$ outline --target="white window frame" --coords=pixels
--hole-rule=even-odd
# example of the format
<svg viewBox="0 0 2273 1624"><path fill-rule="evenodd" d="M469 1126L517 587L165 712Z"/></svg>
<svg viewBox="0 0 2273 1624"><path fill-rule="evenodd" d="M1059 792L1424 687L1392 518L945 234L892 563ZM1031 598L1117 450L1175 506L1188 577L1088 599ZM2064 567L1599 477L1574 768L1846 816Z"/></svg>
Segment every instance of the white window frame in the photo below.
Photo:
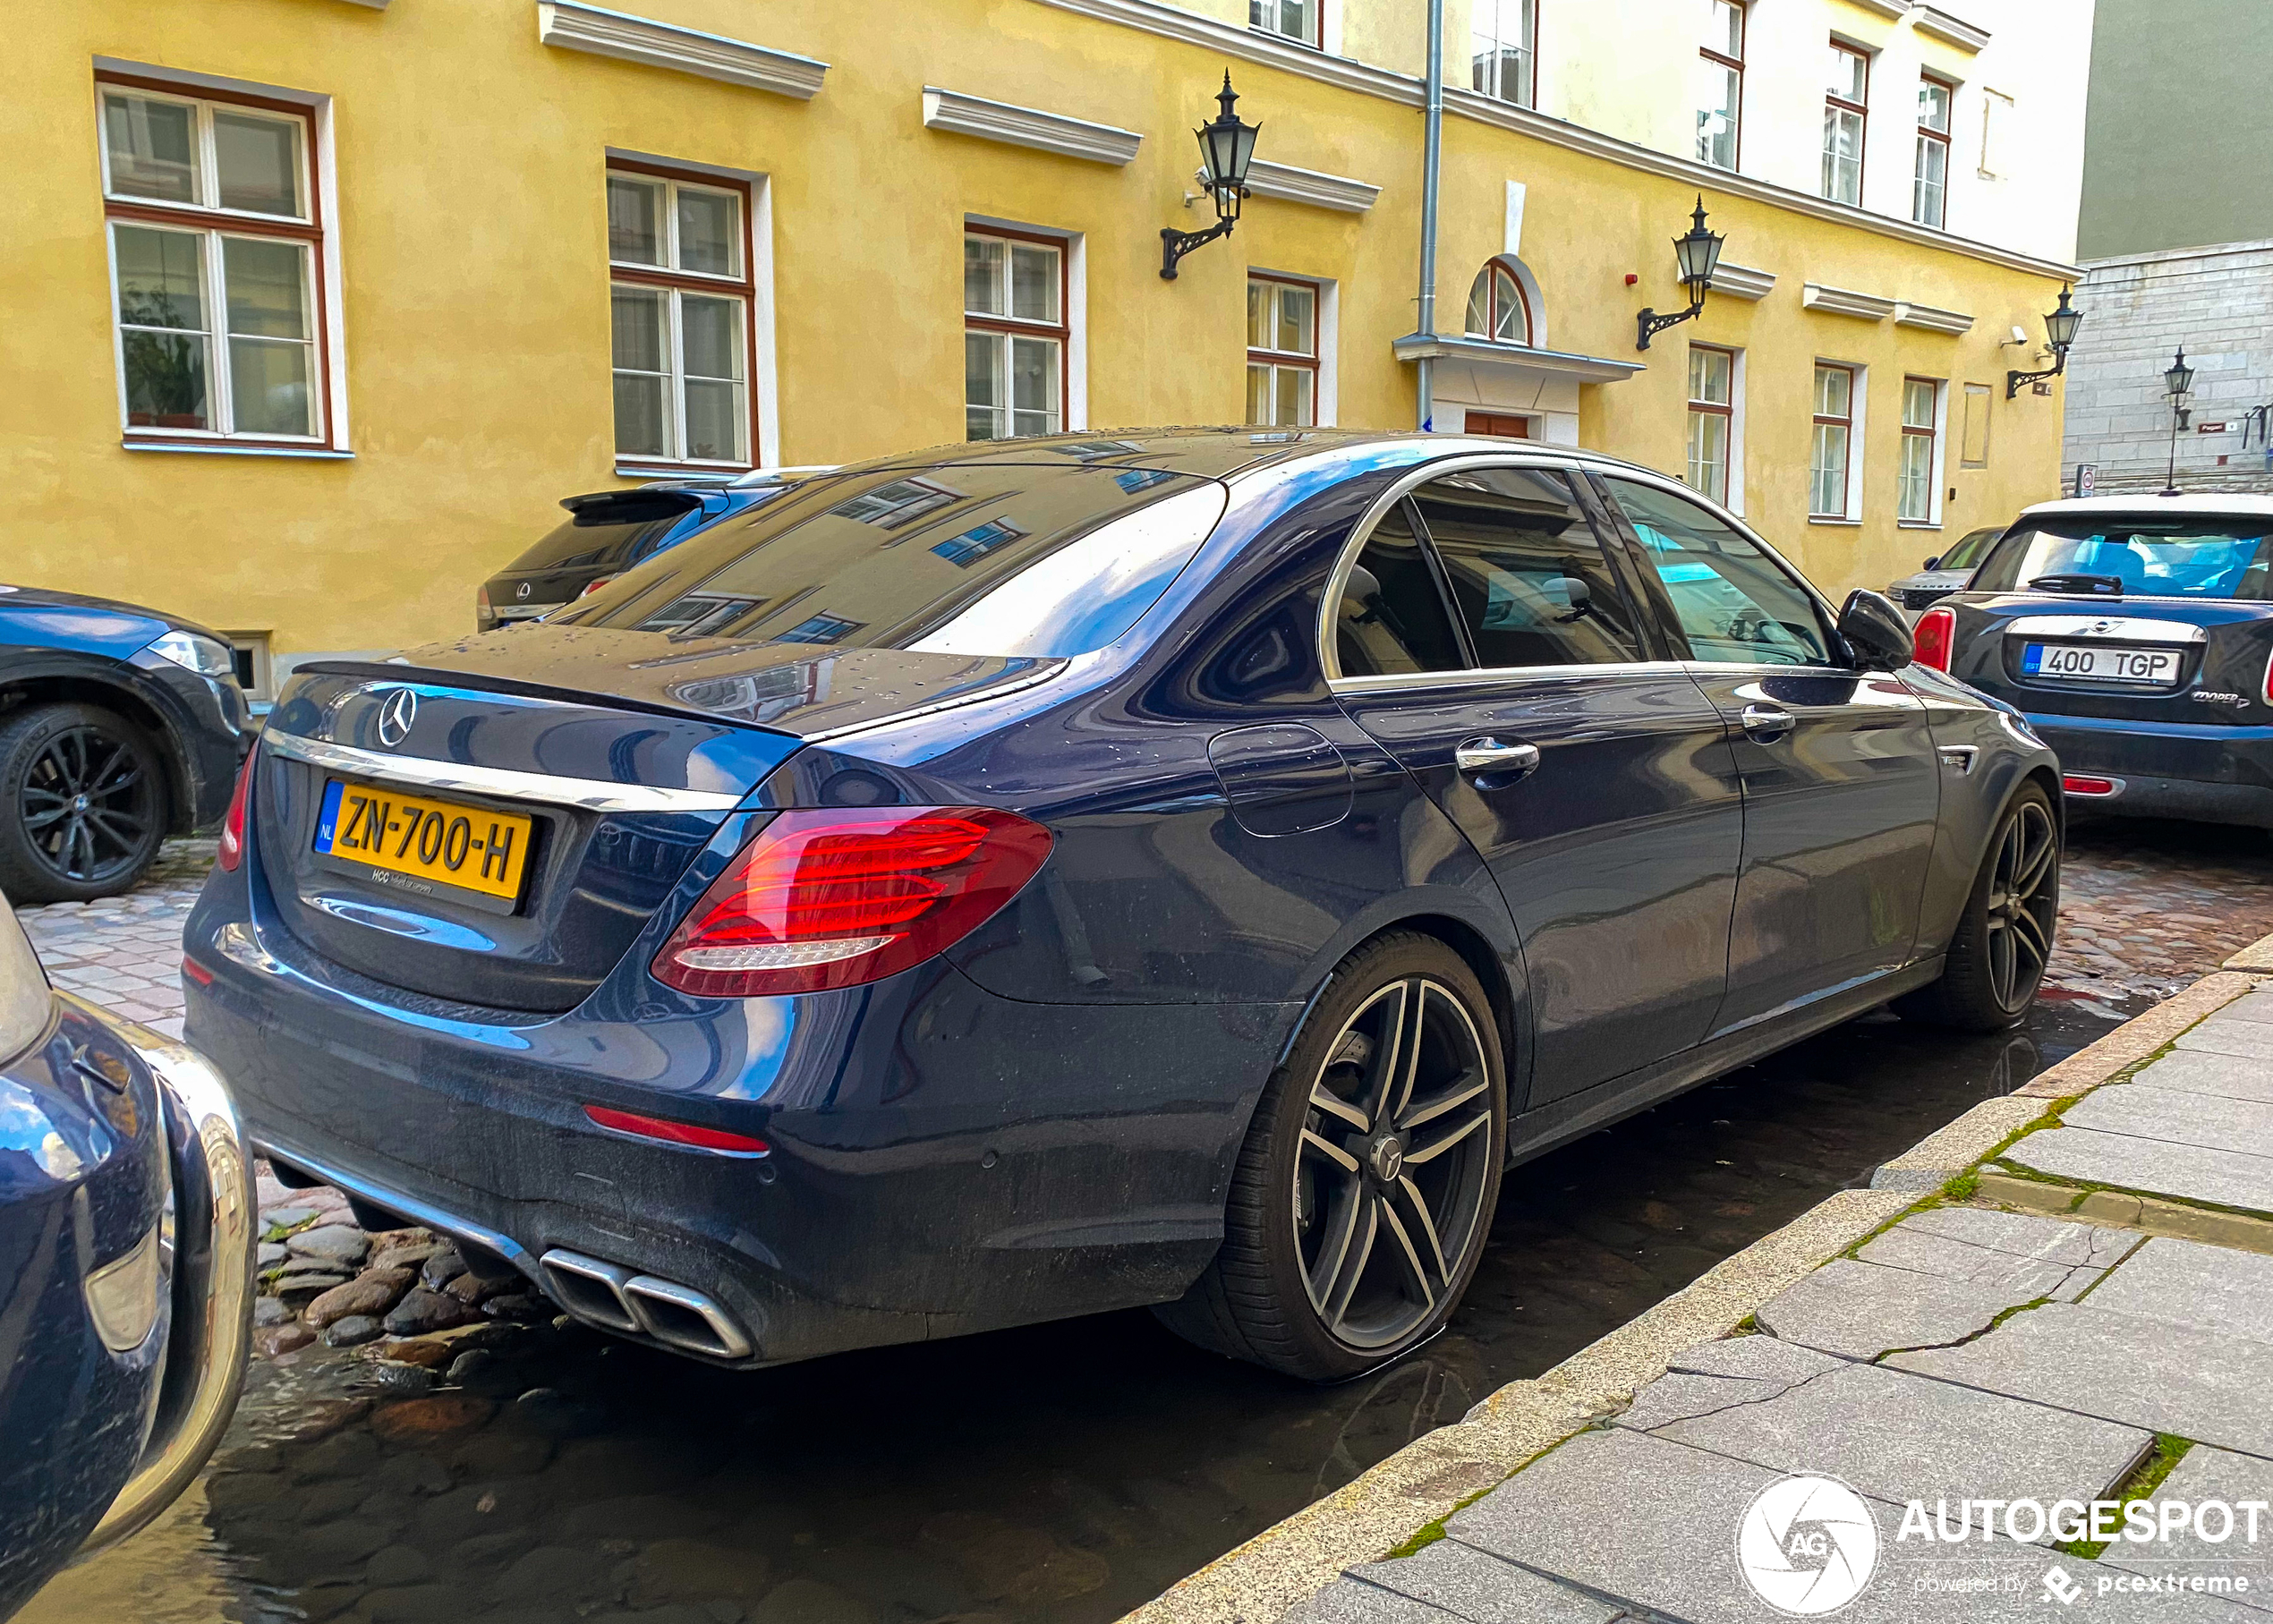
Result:
<svg viewBox="0 0 2273 1624"><path fill-rule="evenodd" d="M1060 256L1060 314L1055 325L964 310L958 339L975 329L1016 336L1022 331L1060 344L1059 422L1049 433L1076 432L1086 427L1085 335L1082 316L1085 290L1085 265L1081 234L1034 225L974 215L965 217L961 236L986 236L1014 242L1023 240L1055 250ZM1004 412L1011 412L1007 363L1002 376ZM967 436L968 401L966 395L964 433ZM961 258L958 254L958 288L961 287ZM1010 346L1001 346L1007 358Z"/></svg>
<svg viewBox="0 0 2273 1624"><path fill-rule="evenodd" d="M1859 525L1861 522L1868 369L1860 363L1818 356L1811 365L1809 398L1810 409L1810 447L1809 478L1809 521L1811 524ZM1816 418L1824 414L1815 412L1814 370L1835 367L1850 374L1845 463L1845 484L1843 510L1835 514L1815 510L1816 464L1813 446Z"/></svg>
<svg viewBox="0 0 2273 1624"><path fill-rule="evenodd" d="M123 444L128 449L325 457L350 455L336 171L329 98L268 84L175 70L98 55L91 87L104 234L115 395ZM115 230L121 225L198 236L205 301L200 334L207 343L208 420L216 426L202 429L130 424ZM231 237L294 243L302 248L308 336L311 431L303 436L234 429L223 242ZM176 202L113 191L105 98L110 92L192 106L201 191L217 201ZM216 109L297 120L302 126L297 181L304 213L286 216L220 207L212 123Z"/></svg>
<svg viewBox="0 0 2273 1624"><path fill-rule="evenodd" d="M608 259L611 307L611 378L627 370L613 366L613 295L619 290L664 293L665 449L660 453L615 450L617 464L638 469L746 471L759 466L756 259L752 221L756 210L756 187L670 166L611 157L602 181L603 207L608 182L617 177L662 186L663 264ZM688 294L732 300L739 307L742 421L736 456L699 459L688 454L684 299ZM677 199L682 190L728 195L736 200L738 226L735 242L740 274L709 273L681 268ZM614 406L611 388L611 444Z"/></svg>
<svg viewBox="0 0 2273 1624"><path fill-rule="evenodd" d="M1686 397L1684 471L1690 465L1687 455L1687 431L1693 431L1694 421L1701 417L1716 417L1724 422L1724 489L1716 491L1690 488L1732 512L1737 511L1741 491L1741 453L1738 425L1741 353L1727 345L1691 343L1688 354L1712 353L1724 357L1728 363L1728 400L1723 404L1702 401L1691 388Z"/></svg>
<svg viewBox="0 0 2273 1624"><path fill-rule="evenodd" d="M1248 30L1270 38L1322 49L1325 48L1327 38L1324 13L1328 0L1248 0ZM1284 27L1284 20L1290 8L1298 6L1309 14L1306 29L1298 31Z"/></svg>
<svg viewBox="0 0 2273 1624"><path fill-rule="evenodd" d="M1478 94L1519 106L1537 106L1537 0L1471 0L1469 60L1471 88ZM1511 50L1520 59L1520 81L1511 94L1504 81L1504 56ZM1490 64L1486 83L1476 83L1487 43ZM1503 30L1511 13L1519 36L1511 44Z"/></svg>
<svg viewBox="0 0 2273 1624"><path fill-rule="evenodd" d="M1826 47L1832 59L1860 62L1864 92L1860 99L1852 98L1842 91L1826 88L1824 101L1824 132L1819 174L1819 194L1828 200L1860 208L1866 185L1870 83L1875 64L1870 50L1833 35ZM1838 160L1832 131L1852 119L1854 129L1854 197L1841 198L1835 189Z"/></svg>
<svg viewBox="0 0 2273 1624"><path fill-rule="evenodd" d="M1250 293L1256 284L1303 288L1312 295L1311 350L1307 353L1249 344L1245 351L1245 373L1250 374L1260 366L1273 374L1265 394L1276 411L1276 375L1281 370L1307 373L1311 381L1310 418L1307 423L1251 422L1247 426L1268 428L1308 428L1323 426L1328 421L1322 413L1326 336L1326 302L1324 290L1315 279L1250 268L1246 281Z"/></svg>
<svg viewBox="0 0 2273 1624"><path fill-rule="evenodd" d="M1900 528L1938 529L1943 520L1948 434L1949 380L1920 374L1905 374L1903 382L1905 396L1911 383L1930 384L1933 390L1930 429L1921 431L1908 424L1905 397L1901 429L1903 455L1897 462L1897 523ZM1929 433L1932 438L1928 467L1927 511L1923 517L1903 515L1901 480L1910 442Z"/></svg>
<svg viewBox="0 0 2273 1624"><path fill-rule="evenodd" d="M1700 130L1698 139L1698 149L1692 154L1697 162L1737 174L1741 170L1745 89L1751 40L1751 21L1749 0L1727 0L1737 13L1739 51L1732 57L1716 44L1700 45L1698 61L1724 71L1733 69L1735 76L1734 106L1725 110L1729 120L1729 162L1724 166L1717 164L1702 149L1704 138ZM1701 106L1694 108L1694 115L1701 115L1708 110Z"/></svg>
<svg viewBox="0 0 2273 1624"><path fill-rule="evenodd" d="M1939 88L1945 95L1945 123L1938 131L1926 123L1922 115L1918 120L1913 155L1911 218L1914 223L1946 231L1951 185L1957 89L1957 83L1932 72L1920 72L1920 86L1932 85ZM1935 217L1928 219L1921 208L1928 183L1925 174L1928 148L1938 149L1943 163Z"/></svg>

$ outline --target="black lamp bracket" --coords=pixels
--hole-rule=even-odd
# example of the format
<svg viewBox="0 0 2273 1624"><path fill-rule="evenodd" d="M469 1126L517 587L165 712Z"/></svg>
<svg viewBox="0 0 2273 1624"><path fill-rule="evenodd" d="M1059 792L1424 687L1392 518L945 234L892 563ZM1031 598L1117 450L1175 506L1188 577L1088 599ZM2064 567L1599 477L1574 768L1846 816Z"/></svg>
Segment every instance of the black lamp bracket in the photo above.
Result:
<svg viewBox="0 0 2273 1624"><path fill-rule="evenodd" d="M2066 353L2064 349L2056 353L2055 363L2051 368L2034 371L2009 370L2007 376L2007 400L2014 399L2022 385L2032 384L2064 374Z"/></svg>
<svg viewBox="0 0 2273 1624"><path fill-rule="evenodd" d="M1652 337L1657 333L1698 316L1703 309L1703 298L1698 296L1685 309L1671 314L1659 315L1653 309L1644 308L1638 315L1638 350L1645 351L1649 348Z"/></svg>
<svg viewBox="0 0 2273 1624"><path fill-rule="evenodd" d="M1231 234L1236 221L1231 218L1223 218L1209 228L1192 232L1181 232L1163 226L1160 233L1163 247L1163 261L1160 275L1164 279L1177 279L1177 263L1188 253L1209 242Z"/></svg>

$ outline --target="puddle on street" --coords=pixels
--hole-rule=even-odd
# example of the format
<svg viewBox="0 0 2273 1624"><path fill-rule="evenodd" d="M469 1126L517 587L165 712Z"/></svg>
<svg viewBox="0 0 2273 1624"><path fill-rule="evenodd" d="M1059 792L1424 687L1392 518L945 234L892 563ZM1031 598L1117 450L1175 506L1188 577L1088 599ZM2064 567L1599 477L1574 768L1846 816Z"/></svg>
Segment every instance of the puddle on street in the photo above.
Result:
<svg viewBox="0 0 2273 1624"><path fill-rule="evenodd" d="M1450 1330L1415 1356L1375 1378L1320 1390L1190 1349L1139 1311L736 1375L572 1331L529 1358L498 1359L469 1387L498 1401L487 1423L433 1437L380 1440L362 1418L322 1433L319 1397L361 1377L342 1355L262 1367L205 1492L157 1530L58 1580L21 1616L21 1624L179 1624L335 1617L389 1624L572 1624L660 1606L655 1624L1102 1624L1517 1378L1536 1376L1984 1099L2006 1093L2111 1027L2078 1000L2047 999L2021 1033L1969 1040L1875 1016L1843 1027L1510 1173L1482 1269ZM512 1402L536 1386L555 1390L550 1402Z"/></svg>

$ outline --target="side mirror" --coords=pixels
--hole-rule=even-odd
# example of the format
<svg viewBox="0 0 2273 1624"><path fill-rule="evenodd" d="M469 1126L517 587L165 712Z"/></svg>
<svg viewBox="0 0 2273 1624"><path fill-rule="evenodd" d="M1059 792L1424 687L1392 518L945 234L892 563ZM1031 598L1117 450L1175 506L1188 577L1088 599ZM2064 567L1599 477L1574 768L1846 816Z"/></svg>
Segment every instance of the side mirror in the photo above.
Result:
<svg viewBox="0 0 2273 1624"><path fill-rule="evenodd" d="M1921 570L1930 572L1940 566L1940 555L1936 555L1926 557L1921 565Z"/></svg>
<svg viewBox="0 0 2273 1624"><path fill-rule="evenodd" d="M1881 593L1860 588L1850 594L1838 616L1836 630L1848 647L1858 668L1866 671L1894 671L1911 664L1914 657L1914 642L1909 625L1897 607Z"/></svg>

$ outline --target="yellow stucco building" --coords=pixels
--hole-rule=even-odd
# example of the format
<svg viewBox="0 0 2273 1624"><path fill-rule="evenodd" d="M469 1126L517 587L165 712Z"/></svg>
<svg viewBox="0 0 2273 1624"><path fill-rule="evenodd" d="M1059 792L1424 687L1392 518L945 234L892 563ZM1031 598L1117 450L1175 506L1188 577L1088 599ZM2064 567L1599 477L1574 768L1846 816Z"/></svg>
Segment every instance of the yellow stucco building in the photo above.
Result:
<svg viewBox="0 0 2273 1624"><path fill-rule="evenodd" d="M1425 0L633 0L637 16L567 0L81 0L13 10L13 181L0 206L0 322L8 364L0 437L13 508L0 578L164 605L277 655L388 647L469 629L475 585L555 522L562 496L677 472L835 463L980 433L1247 420L1412 428L1418 353L1433 357L1432 423L1585 444L1688 476L1720 495L1830 590L1886 582L1960 534L2057 491L2060 400L2004 389L2007 368L2031 366L2073 244L2074 136L2056 64L2021 65L2046 0L1979 0L1986 21L1890 0L1744 6L1719 0L1450 0L1435 341L1417 340ZM1160 276L1160 230L1207 225L1193 137L1228 71L1260 136L1253 189L1236 232ZM1671 246L1699 195L1726 249L1703 314L1636 349L1636 310L1681 306Z"/></svg>

